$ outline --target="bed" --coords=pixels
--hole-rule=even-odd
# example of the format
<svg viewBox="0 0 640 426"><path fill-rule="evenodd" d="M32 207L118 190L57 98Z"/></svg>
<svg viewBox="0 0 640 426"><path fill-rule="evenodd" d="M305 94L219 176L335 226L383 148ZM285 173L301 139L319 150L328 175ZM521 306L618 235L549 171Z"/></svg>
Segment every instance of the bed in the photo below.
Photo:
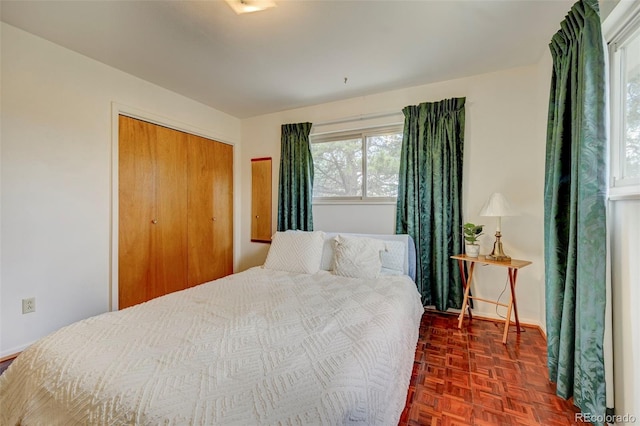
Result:
<svg viewBox="0 0 640 426"><path fill-rule="evenodd" d="M341 424L396 425L405 404L423 309L414 281L409 277L411 265L411 240L405 236L360 236L315 232L276 233L264 265L119 311L105 313L64 327L28 347L0 377L0 425L62 425L85 424L114 425L240 425L273 424L282 425ZM380 263L366 264L375 257L366 255L367 250L376 254Z"/></svg>

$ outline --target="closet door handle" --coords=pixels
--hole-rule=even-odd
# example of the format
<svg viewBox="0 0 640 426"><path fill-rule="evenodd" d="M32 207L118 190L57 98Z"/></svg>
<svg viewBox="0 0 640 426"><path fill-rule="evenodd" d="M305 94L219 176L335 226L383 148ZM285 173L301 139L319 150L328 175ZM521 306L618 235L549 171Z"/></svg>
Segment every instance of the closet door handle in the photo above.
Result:
<svg viewBox="0 0 640 426"><path fill-rule="evenodd" d="M153 224L157 224L158 220L157 222L157 219L154 219L150 222Z"/></svg>
<svg viewBox="0 0 640 426"><path fill-rule="evenodd" d="M217 220L215 216L214 218L213 216L212 221L216 221Z"/></svg>

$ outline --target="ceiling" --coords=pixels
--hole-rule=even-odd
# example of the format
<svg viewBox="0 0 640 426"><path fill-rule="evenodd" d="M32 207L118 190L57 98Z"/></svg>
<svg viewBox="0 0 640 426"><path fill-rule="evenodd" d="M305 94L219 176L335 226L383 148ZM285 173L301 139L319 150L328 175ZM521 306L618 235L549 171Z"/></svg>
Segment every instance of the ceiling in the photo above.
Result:
<svg viewBox="0 0 640 426"><path fill-rule="evenodd" d="M106 64L239 118L243 118L290 109L532 64L539 60L575 0L352 0L277 0L277 7L260 12L238 15L222 0L196 1L13 1L1 0L0 11L2 21Z"/></svg>

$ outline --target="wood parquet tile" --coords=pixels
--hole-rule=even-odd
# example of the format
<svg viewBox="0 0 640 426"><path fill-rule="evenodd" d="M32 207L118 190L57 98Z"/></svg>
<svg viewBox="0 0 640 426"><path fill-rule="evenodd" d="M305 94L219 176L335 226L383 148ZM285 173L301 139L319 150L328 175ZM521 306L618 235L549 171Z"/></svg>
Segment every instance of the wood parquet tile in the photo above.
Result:
<svg viewBox="0 0 640 426"><path fill-rule="evenodd" d="M521 334L515 333L515 325L511 325L506 346L502 342L503 323L480 319L465 320L463 329L457 329L457 315L427 311L423 316L406 406L401 417L399 426L444 426L448 425L483 426L510 425L537 425L564 426L584 423L574 419L579 410L571 402L556 396L554 384L549 381L546 364L546 341L538 328L521 326Z"/></svg>

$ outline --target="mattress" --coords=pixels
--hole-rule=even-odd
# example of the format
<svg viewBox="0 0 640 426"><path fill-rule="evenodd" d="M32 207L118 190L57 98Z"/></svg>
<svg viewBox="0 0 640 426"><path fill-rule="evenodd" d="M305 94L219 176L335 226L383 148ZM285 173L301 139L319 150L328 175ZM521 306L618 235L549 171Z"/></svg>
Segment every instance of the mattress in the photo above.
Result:
<svg viewBox="0 0 640 426"><path fill-rule="evenodd" d="M337 424L396 425L405 404L423 309L415 284L405 275L367 279L338 277L324 270L310 275L256 268L172 294L120 311L107 313L74 323L44 338L26 349L0 378L0 425L138 424L143 425L239 425L272 424L284 425Z"/></svg>

